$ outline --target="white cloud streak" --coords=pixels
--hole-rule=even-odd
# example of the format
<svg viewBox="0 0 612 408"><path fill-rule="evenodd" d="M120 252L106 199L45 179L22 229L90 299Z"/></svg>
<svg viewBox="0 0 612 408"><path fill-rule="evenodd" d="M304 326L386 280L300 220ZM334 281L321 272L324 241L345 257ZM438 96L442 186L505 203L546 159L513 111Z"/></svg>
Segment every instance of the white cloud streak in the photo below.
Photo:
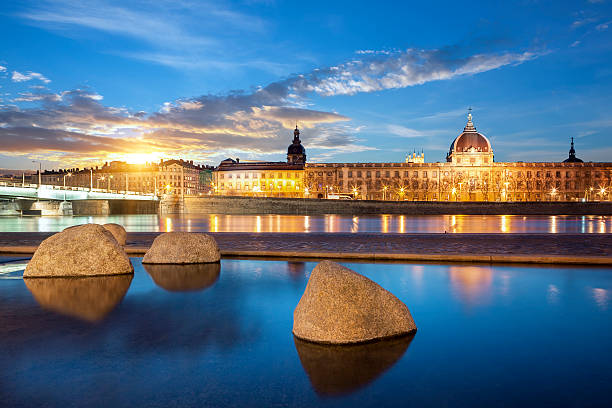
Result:
<svg viewBox="0 0 612 408"><path fill-rule="evenodd" d="M24 74L21 73L17 71L13 71L11 78L13 82L22 82L29 81L35 79L39 80L46 84L51 82L50 80L43 75L39 73L35 72L28 72Z"/></svg>
<svg viewBox="0 0 612 408"><path fill-rule="evenodd" d="M466 57L455 58L447 56L444 50L421 50L409 49L389 55L379 55L361 60L356 60L328 68L315 70L308 74L295 77L289 80L291 86L298 92L306 93L311 92L326 96L341 95L352 95L363 92L372 92L421 85L431 81L449 80L457 77L473 75L511 65L518 65L536 58L543 54L533 52L490 54L479 54Z"/></svg>

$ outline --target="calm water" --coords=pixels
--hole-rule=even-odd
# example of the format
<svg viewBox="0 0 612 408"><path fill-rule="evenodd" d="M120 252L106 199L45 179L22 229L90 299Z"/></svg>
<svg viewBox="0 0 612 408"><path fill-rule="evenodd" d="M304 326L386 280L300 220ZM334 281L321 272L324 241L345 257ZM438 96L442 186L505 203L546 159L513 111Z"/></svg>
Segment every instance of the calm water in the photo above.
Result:
<svg viewBox="0 0 612 408"><path fill-rule="evenodd" d="M3 406L85 406L108 407L175 406L348 406L610 406L612 387L612 270L590 268L528 268L497 266L344 263L390 290L409 306L419 328L414 338L364 347L345 348L317 347L295 341L291 334L293 312L315 263L223 260L219 269L213 268L144 271L138 259L134 259L135 276L62 281L43 279L25 281L21 278L22 262L0 267L0 400Z"/></svg>
<svg viewBox="0 0 612 408"><path fill-rule="evenodd" d="M175 231L206 232L339 232L366 233L370 232L395 233L507 233L612 233L612 217L596 216L572 216L450 215L423 216L389 215L360 216L338 215L303 216L293 215L200 215L190 214L168 216L146 215L51 217L0 217L0 232L54 232L63 230L65 227L85 223L102 223L113 222L123 224L129 232L159 232Z"/></svg>

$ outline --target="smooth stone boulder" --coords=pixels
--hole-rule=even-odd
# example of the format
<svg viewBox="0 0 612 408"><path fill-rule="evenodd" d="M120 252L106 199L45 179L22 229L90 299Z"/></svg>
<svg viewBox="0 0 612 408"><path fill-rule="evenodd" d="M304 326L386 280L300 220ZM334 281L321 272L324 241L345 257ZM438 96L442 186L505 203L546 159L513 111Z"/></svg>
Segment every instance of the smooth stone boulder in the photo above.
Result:
<svg viewBox="0 0 612 408"><path fill-rule="evenodd" d="M221 266L220 263L205 263L201 264L144 264L144 268L152 278L156 285L170 292L197 291L203 290L213 285L219 278Z"/></svg>
<svg viewBox="0 0 612 408"><path fill-rule="evenodd" d="M71 278L24 279L26 286L40 306L61 314L92 322L101 320L113 310L121 301L125 295L131 283L132 275L119 275L115 276L106 276Z"/></svg>
<svg viewBox="0 0 612 408"><path fill-rule="evenodd" d="M157 236L149 249L143 258L142 262L152 264L184 264L211 263L220 261L220 251L214 238L208 235L199 233L177 232L168 232Z"/></svg>
<svg viewBox="0 0 612 408"><path fill-rule="evenodd" d="M409 310L398 298L369 279L343 266L331 261L322 261L312 271L304 293L294 312L293 334L298 338L312 342L334 344L345 344L367 342L414 333L417 329Z"/></svg>
<svg viewBox="0 0 612 408"><path fill-rule="evenodd" d="M114 223L109 223L101 225L110 232L121 246L124 246L126 243L127 233L124 227L121 225Z"/></svg>
<svg viewBox="0 0 612 408"><path fill-rule="evenodd" d="M415 334L371 343L348 345L333 345L312 343L294 337L295 346L302 365L309 378L314 389L320 396L338 396L348 394L358 390L368 385L395 364L404 354L408 348Z"/></svg>
<svg viewBox="0 0 612 408"><path fill-rule="evenodd" d="M86 224L69 228L46 239L42 242L27 265L23 277L73 277L129 274L133 273L133 268L127 255L110 232L100 225L94 224Z"/></svg>

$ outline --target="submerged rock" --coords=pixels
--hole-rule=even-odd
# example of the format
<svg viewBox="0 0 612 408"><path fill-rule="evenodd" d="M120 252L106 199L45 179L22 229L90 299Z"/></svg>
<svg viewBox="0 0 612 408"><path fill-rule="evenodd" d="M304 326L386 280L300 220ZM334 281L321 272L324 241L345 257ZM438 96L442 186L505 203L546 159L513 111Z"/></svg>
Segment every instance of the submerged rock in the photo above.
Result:
<svg viewBox="0 0 612 408"><path fill-rule="evenodd" d="M221 266L220 263L205 263L201 264L184 264L180 265L168 264L144 264L144 267L158 286L168 291L174 292L203 290L213 285L219 278Z"/></svg>
<svg viewBox="0 0 612 408"><path fill-rule="evenodd" d="M294 337L295 346L302 365L309 378L314 390L319 394L325 396L337 396L350 393L359 390L373 381L396 363L405 353L415 335L409 335L402 337L384 340L372 343L349 345L332 345L311 343Z"/></svg>
<svg viewBox="0 0 612 408"><path fill-rule="evenodd" d="M369 279L343 266L331 261L322 261L312 271L304 293L294 312L293 332L296 337L312 342L336 344L342 344L366 342L414 333L417 329L409 310L398 298Z"/></svg>
<svg viewBox="0 0 612 408"><path fill-rule="evenodd" d="M112 275L133 273L133 268L127 255L110 232L100 225L94 224L86 224L69 228L46 239L41 243L24 271L24 277L59 277Z"/></svg>
<svg viewBox="0 0 612 408"><path fill-rule="evenodd" d="M114 223L109 223L101 225L106 229L112 234L119 244L120 245L124 246L126 243L127 233L124 227L121 225Z"/></svg>
<svg viewBox="0 0 612 408"><path fill-rule="evenodd" d="M132 275L119 275L117 276L107 276L72 278L24 279L25 284L41 307L66 315L93 322L101 320L118 305L126 293L131 283Z"/></svg>
<svg viewBox="0 0 612 408"><path fill-rule="evenodd" d="M156 237L152 245L143 258L143 263L156 264L184 264L211 263L220 261L220 252L216 242L213 237L205 234L198 233L176 232L167 232Z"/></svg>

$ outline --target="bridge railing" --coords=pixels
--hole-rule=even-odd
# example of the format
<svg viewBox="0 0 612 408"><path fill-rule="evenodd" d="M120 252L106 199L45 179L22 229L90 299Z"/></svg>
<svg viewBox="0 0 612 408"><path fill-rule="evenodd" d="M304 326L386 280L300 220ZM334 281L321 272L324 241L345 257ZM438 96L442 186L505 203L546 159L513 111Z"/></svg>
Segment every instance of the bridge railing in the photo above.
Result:
<svg viewBox="0 0 612 408"><path fill-rule="evenodd" d="M0 181L0 187L10 187L23 189L24 188L35 190L48 190L71 191L76 191L98 193L103 194L126 195L144 196L151 197L156 197L155 193L147 193L135 191L116 190L112 190L96 188L91 189L86 187L67 186L49 185L25 184L18 182L12 182Z"/></svg>

